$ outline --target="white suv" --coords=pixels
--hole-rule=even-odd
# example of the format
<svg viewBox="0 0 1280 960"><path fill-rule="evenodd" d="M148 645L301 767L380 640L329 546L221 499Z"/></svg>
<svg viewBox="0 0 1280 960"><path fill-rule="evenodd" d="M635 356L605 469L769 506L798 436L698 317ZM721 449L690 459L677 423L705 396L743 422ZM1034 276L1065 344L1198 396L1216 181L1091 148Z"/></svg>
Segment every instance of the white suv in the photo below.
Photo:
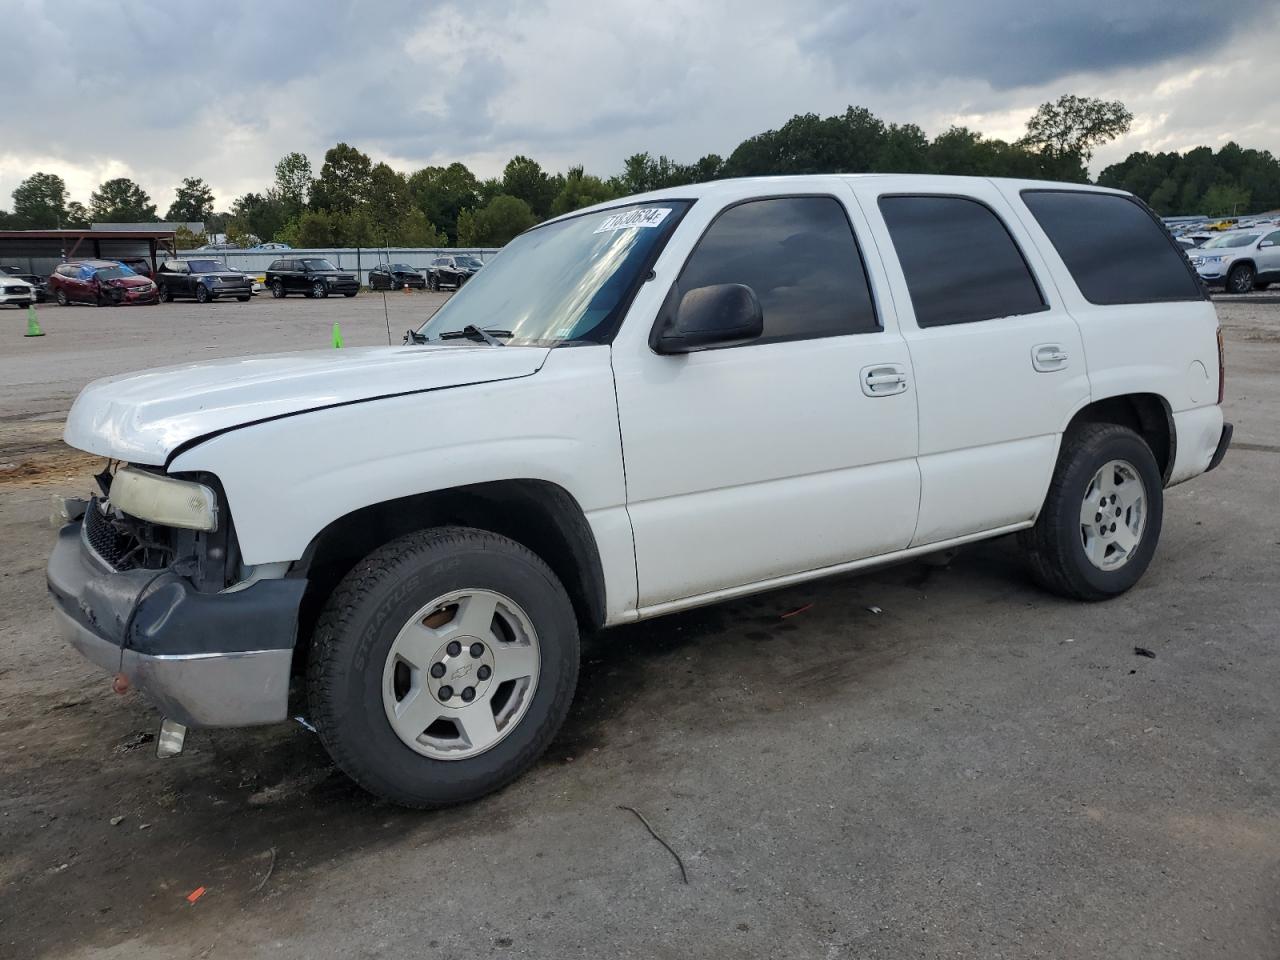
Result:
<svg viewBox="0 0 1280 960"><path fill-rule="evenodd" d="M1219 233L1197 248L1187 252L1188 258L1206 285L1224 287L1229 293L1244 294L1256 289L1266 290L1272 282L1280 282L1280 229L1273 224Z"/></svg>
<svg viewBox="0 0 1280 960"><path fill-rule="evenodd" d="M1016 532L1037 581L1065 597L1101 601L1130 589L1151 562L1161 530L1164 488L1216 467L1232 435L1221 414L1221 347L1214 310L1186 259L1151 212L1128 194L1074 185L925 176L818 176L739 180L675 188L584 210L535 227L512 242L403 345L204 362L104 380L86 386L67 419L66 442L111 460L96 498L62 503L65 523L47 570L55 608L68 639L90 658L151 697L167 717L162 742L177 750L188 726L256 725L286 718L292 677L305 680L306 711L337 763L368 790L409 806L463 801L499 787L528 767L555 735L575 693L580 633Z"/></svg>

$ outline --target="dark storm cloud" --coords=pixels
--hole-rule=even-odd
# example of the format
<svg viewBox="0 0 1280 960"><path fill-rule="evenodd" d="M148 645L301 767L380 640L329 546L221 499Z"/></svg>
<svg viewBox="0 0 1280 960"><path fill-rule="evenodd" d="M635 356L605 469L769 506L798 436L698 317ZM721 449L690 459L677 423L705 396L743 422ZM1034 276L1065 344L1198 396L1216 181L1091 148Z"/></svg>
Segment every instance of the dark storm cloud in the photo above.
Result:
<svg viewBox="0 0 1280 960"><path fill-rule="evenodd" d="M838 73L883 87L910 85L925 80L957 78L982 80L996 90L1044 84L1070 74L1140 67L1199 52L1216 51L1240 25L1271 20L1275 10L1274 0L1233 0L1230 5L1199 0L1077 0L1048 3L990 0L979 3L948 0L908 0L893 4L841 4L820 15L800 33L802 48L830 59Z"/></svg>
<svg viewBox="0 0 1280 960"><path fill-rule="evenodd" d="M20 180L39 169L61 173L79 201L110 175L136 177L164 210L183 176L205 176L226 206L235 194L266 187L276 158L299 149L319 168L324 150L341 139L404 169L462 159L483 175L497 174L509 156L523 152L556 169L580 162L605 175L619 170L626 155L643 150L689 160L707 152L729 153L740 140L803 112L835 113L848 104L866 105L888 120L918 122L933 134L959 118L997 136L1016 136L1031 108L1064 92L1121 98L1139 115L1131 138L1107 149L1174 148L1233 136L1275 150L1280 129L1269 92L1280 81L1273 53L1280 26L1277 0L1066 0L1059 2L908 0L899 3L751 0L453 0L272 0L89 2L85 0L7 0L3 23L20 26L29 55L0 57L0 85L12 106L0 137L0 209Z"/></svg>

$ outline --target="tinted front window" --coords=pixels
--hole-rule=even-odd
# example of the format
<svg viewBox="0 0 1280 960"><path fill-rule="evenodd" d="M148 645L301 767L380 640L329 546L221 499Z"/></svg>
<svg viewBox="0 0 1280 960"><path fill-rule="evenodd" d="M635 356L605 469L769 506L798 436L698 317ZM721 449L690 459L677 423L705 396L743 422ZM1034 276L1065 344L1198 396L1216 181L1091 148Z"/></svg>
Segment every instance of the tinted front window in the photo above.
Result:
<svg viewBox="0 0 1280 960"><path fill-rule="evenodd" d="M765 331L757 343L868 332L879 329L863 264L851 227L841 204L831 197L787 197L746 202L726 209L708 228L682 272L678 282L681 295L701 286L734 283L751 286L761 304Z"/></svg>
<svg viewBox="0 0 1280 960"><path fill-rule="evenodd" d="M1264 242L1270 242L1273 244L1280 245L1280 231L1269 234L1264 237Z"/></svg>
<svg viewBox="0 0 1280 960"><path fill-rule="evenodd" d="M482 265L478 259L471 257L460 257L456 259L457 265L468 268L477 269Z"/></svg>
<svg viewBox="0 0 1280 960"><path fill-rule="evenodd" d="M1093 304L1105 305L1203 299L1202 289L1181 252L1170 243L1166 229L1143 207L1126 196L1078 191L1024 191L1023 200L1052 243L1084 297Z"/></svg>
<svg viewBox="0 0 1280 960"><path fill-rule="evenodd" d="M96 278L100 280L115 279L136 276L137 274L127 266L121 265L101 268L95 271Z"/></svg>
<svg viewBox="0 0 1280 960"><path fill-rule="evenodd" d="M904 273L919 328L973 322L1039 312L1047 307L1026 263L1003 222L987 206L968 198L935 196L885 196L878 201Z"/></svg>

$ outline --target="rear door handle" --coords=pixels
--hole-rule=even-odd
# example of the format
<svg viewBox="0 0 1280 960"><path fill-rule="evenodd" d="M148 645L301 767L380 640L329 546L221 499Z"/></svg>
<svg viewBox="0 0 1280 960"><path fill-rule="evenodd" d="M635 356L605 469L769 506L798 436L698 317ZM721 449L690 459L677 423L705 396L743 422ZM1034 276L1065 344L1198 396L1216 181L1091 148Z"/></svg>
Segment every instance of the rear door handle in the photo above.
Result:
<svg viewBox="0 0 1280 960"><path fill-rule="evenodd" d="M1041 344L1033 347L1031 352L1034 369L1039 372L1053 372L1067 368L1069 356L1060 344Z"/></svg>
<svg viewBox="0 0 1280 960"><path fill-rule="evenodd" d="M875 364L863 368L860 372L861 389L866 396L873 397L891 396L905 392L908 384L907 372L901 364Z"/></svg>

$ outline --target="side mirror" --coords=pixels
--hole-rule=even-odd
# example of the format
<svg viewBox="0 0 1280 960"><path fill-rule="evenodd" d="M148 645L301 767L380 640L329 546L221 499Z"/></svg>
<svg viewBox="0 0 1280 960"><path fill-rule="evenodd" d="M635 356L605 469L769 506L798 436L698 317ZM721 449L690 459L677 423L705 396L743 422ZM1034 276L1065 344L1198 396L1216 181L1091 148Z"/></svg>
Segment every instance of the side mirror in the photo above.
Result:
<svg viewBox="0 0 1280 960"><path fill-rule="evenodd" d="M673 316L655 328L650 345L657 353L667 355L695 352L713 347L743 344L759 338L763 332L763 317L761 305L753 290L747 285L730 283L694 288L683 294Z"/></svg>
<svg viewBox="0 0 1280 960"><path fill-rule="evenodd" d="M1260 242L1259 247L1263 248L1276 246L1274 242L1269 240L1264 240Z"/></svg>

